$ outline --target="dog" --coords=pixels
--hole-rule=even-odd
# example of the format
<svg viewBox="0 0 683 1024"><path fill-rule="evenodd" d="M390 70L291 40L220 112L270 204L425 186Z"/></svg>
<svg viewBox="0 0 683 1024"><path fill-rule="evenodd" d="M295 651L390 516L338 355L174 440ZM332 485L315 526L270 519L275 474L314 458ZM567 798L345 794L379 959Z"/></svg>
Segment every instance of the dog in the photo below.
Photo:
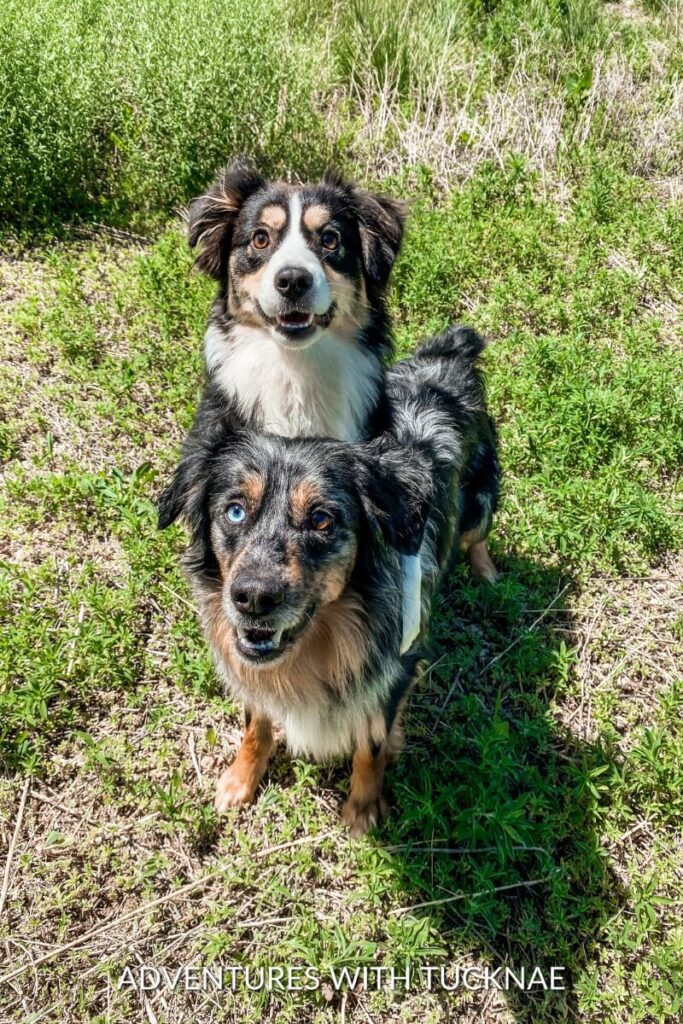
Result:
<svg viewBox="0 0 683 1024"><path fill-rule="evenodd" d="M206 404L228 407L237 427L248 427L285 436L325 436L354 442L371 436L382 390L383 364L394 350L385 300L386 286L403 237L406 203L360 189L331 169L319 184L296 185L266 181L245 162L239 159L221 171L212 187L188 206L188 240L197 251L196 266L217 281L218 289L203 342L207 375Z"/></svg>
<svg viewBox="0 0 683 1024"><path fill-rule="evenodd" d="M217 783L216 806L219 810L253 801L273 748L273 723L281 724L290 751L318 759L352 756L350 790L342 814L353 835L365 833L384 813L383 779L386 763L401 747L401 714L420 664L432 597L458 549L483 546L496 506L499 476L495 431L487 412L478 360L483 344L473 330L452 329L424 344L413 358L396 365L386 375L389 429L369 443L348 443L325 438L289 438L235 430L229 415L207 419L193 437L159 503L159 524L163 529L181 515L190 527L191 539L184 561L218 670L232 695L244 704L246 728L238 754ZM406 653L398 653L403 619L401 549L420 556L422 605L419 641Z"/></svg>
<svg viewBox="0 0 683 1024"><path fill-rule="evenodd" d="M301 185L267 181L241 158L220 171L212 187L188 207L188 240L197 251L196 266L217 281L218 287L204 340L206 387L187 444L191 451L195 433L202 438L213 418L230 419L234 430L255 429L284 436L324 436L347 441L365 441L387 429L387 408L384 398L384 365L394 352L385 298L390 275L403 239L407 206L404 202L361 189L330 169L321 183ZM420 632L420 569L418 557L402 550L403 624L400 651L407 651ZM493 582L495 570L489 557L472 561L474 572Z"/></svg>

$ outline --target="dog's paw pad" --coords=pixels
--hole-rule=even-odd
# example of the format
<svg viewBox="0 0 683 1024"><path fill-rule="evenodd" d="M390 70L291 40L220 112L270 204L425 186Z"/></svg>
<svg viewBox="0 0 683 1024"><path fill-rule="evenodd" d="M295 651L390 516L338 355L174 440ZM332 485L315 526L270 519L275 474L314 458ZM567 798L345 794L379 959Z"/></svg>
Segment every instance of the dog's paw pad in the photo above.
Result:
<svg viewBox="0 0 683 1024"><path fill-rule="evenodd" d="M255 789L251 782L231 768L225 770L217 782L214 803L215 810L220 813L228 810L229 808L251 803L254 796Z"/></svg>
<svg viewBox="0 0 683 1024"><path fill-rule="evenodd" d="M350 797L346 802L342 810L342 817L352 836L358 837L363 835L380 822L381 818L387 814L387 805L385 799L381 796L377 799L363 801Z"/></svg>

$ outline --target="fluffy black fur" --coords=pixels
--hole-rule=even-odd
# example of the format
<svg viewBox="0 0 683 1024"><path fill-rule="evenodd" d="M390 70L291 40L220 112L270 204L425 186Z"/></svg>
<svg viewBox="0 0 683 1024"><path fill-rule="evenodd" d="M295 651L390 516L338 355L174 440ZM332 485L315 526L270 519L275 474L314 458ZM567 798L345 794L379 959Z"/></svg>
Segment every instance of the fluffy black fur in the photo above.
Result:
<svg viewBox="0 0 683 1024"><path fill-rule="evenodd" d="M432 488L439 492L436 502L441 509L447 506L449 489L453 480L451 467L454 460L460 462L457 497L451 503L458 516L457 531L459 537L474 533L483 540L489 533L498 504L500 474L495 423L486 410L484 382L479 359L485 348L484 340L472 328L453 326L441 334L423 343L413 359L397 363L388 372L383 396L381 419L382 429L398 443L399 451L405 446L413 446L426 451L433 461Z"/></svg>

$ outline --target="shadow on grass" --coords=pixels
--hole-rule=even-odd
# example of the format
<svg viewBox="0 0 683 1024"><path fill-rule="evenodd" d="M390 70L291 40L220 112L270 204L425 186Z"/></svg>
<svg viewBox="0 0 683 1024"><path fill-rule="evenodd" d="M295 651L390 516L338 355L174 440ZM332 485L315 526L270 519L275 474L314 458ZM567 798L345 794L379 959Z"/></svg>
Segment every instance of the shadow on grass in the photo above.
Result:
<svg viewBox="0 0 683 1024"><path fill-rule="evenodd" d="M621 905L625 896L600 846L600 819L609 788L610 754L598 744L577 739L582 717L579 695L570 695L571 667L578 639L565 603L572 582L560 573L517 559L503 566L504 576L496 587L476 586L460 567L441 597L433 619L434 665L415 690L406 718L406 749L387 777L392 814L379 839L412 909L394 917L405 949L430 962L450 966L470 959L480 965L526 970L527 978L538 965L548 981L551 966L562 967L565 991L545 991L540 983L523 992L513 985L503 996L515 1021L532 1022L577 1019L577 980L591 971L592 953L603 926ZM564 694L576 708L573 722L566 726L551 709L553 698ZM443 952L425 956L430 944Z"/></svg>

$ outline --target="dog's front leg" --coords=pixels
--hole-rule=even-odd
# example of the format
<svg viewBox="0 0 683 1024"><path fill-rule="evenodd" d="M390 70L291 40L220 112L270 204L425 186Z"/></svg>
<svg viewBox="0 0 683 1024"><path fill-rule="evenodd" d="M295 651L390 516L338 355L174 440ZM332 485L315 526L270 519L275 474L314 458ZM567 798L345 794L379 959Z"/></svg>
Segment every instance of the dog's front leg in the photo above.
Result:
<svg viewBox="0 0 683 1024"><path fill-rule="evenodd" d="M386 814L386 802L383 795L383 781L387 758L387 747L386 740L378 744L369 738L354 752L349 796L342 810L342 816L353 836L360 836L377 824L382 816Z"/></svg>
<svg viewBox="0 0 683 1024"><path fill-rule="evenodd" d="M233 762L222 774L217 783L214 803L217 811L222 812L231 807L252 802L259 784L266 769L273 746L272 724L268 718L246 710L245 717L245 730L239 750Z"/></svg>

